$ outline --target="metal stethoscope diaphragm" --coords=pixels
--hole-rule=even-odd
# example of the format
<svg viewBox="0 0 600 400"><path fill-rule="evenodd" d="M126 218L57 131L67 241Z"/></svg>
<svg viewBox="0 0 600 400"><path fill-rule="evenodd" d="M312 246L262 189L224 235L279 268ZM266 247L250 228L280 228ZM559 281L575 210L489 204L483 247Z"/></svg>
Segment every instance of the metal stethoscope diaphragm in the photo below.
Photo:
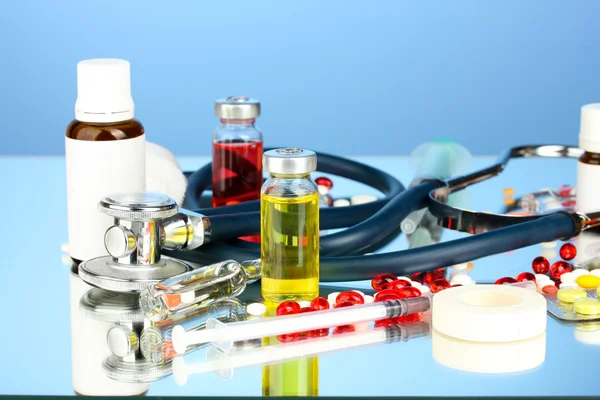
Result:
<svg viewBox="0 0 600 400"><path fill-rule="evenodd" d="M79 265L79 275L86 282L94 286L117 292L139 292L150 285L191 270L195 268L189 263L161 255L162 249L177 250L190 250L198 247L207 241L210 227L208 218L200 214L178 209L176 202L166 195L155 193L136 193L105 197L99 202L97 211L114 218L114 225L107 229L104 238L105 248L109 255L99 257L84 261Z"/></svg>

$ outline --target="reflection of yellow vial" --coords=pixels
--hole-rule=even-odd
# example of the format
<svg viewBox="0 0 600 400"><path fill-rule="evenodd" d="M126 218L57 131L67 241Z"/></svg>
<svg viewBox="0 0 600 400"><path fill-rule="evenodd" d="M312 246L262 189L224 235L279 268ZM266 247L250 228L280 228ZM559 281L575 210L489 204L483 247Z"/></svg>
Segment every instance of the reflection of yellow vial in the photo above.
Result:
<svg viewBox="0 0 600 400"><path fill-rule="evenodd" d="M263 366L262 371L262 395L266 397L283 396L305 397L306 396L318 396L319 379L318 368L318 357L305 357L285 362ZM275 337L263 338L263 346L276 345L282 343ZM271 304L267 303L267 316L274 316L276 304ZM293 339L294 333L287 336Z"/></svg>
<svg viewBox="0 0 600 400"><path fill-rule="evenodd" d="M280 149L266 152L263 157L263 168L271 174L263 186L261 192L261 288L263 299L272 302L281 302L287 300L311 300L319 295L319 195L317 186L310 178L310 173L316 169L316 155L312 151L297 149Z"/></svg>

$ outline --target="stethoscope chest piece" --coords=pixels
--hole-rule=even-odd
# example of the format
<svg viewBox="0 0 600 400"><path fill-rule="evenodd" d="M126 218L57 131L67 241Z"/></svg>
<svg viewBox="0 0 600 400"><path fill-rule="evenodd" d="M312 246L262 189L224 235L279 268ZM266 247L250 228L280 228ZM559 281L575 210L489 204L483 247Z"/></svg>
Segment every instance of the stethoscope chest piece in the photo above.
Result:
<svg viewBox="0 0 600 400"><path fill-rule="evenodd" d="M139 193L107 197L98 204L98 211L114 218L114 225L107 230L104 239L106 249L109 255L86 260L79 265L79 276L88 284L111 291L130 293L139 292L151 285L166 279L194 269L191 265L178 260L162 256L163 226L160 222L178 214L176 202L165 195L153 193Z"/></svg>

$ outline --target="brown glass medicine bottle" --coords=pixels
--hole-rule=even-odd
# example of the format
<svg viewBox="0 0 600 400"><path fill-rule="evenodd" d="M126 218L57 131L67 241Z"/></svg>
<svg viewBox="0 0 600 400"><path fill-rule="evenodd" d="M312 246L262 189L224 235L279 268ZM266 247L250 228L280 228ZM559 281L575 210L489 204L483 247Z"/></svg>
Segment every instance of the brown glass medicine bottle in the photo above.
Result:
<svg viewBox="0 0 600 400"><path fill-rule="evenodd" d="M114 194L145 192L145 162L146 146L144 129L141 123L134 119L134 104L131 96L130 83L130 65L126 60L114 59L93 59L82 61L77 65L78 93L75 109L75 120L70 123L66 130L65 143L67 186L69 253L74 260L81 261L107 254L104 245L104 233L114 223L112 218L97 211L97 203L103 198Z"/></svg>

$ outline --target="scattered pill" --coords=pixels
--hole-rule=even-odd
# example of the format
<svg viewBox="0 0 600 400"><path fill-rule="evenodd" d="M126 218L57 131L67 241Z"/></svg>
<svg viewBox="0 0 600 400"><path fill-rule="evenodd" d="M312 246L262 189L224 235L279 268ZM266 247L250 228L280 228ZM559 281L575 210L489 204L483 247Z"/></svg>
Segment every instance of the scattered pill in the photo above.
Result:
<svg viewBox="0 0 600 400"><path fill-rule="evenodd" d="M468 269L468 263L460 263L462 264L457 264L451 267L454 269L459 270L464 270Z"/></svg>
<svg viewBox="0 0 600 400"><path fill-rule="evenodd" d="M545 274L549 271L550 265L550 264L547 258L542 256L537 256L539 257L534 258L532 262L532 267L533 271L537 274Z"/></svg>
<svg viewBox="0 0 600 400"><path fill-rule="evenodd" d="M573 311L578 314L587 315L600 315L600 302L596 299L586 298L582 298L577 300L573 304Z"/></svg>
<svg viewBox="0 0 600 400"><path fill-rule="evenodd" d="M572 281L566 281L568 282L563 282L559 284L559 288L579 288L579 287L576 282Z"/></svg>
<svg viewBox="0 0 600 400"><path fill-rule="evenodd" d="M364 204L376 201L378 197L371 195L355 195L350 198L350 203L353 205Z"/></svg>
<svg viewBox="0 0 600 400"><path fill-rule="evenodd" d="M600 277L595 276L590 274L586 275L579 276L576 280L576 282L578 286L584 289L595 289L599 287L600 285Z"/></svg>
<svg viewBox="0 0 600 400"><path fill-rule="evenodd" d="M557 254L555 250L551 249L544 249L540 254L540 256L542 256L548 259L548 260L557 258Z"/></svg>
<svg viewBox="0 0 600 400"><path fill-rule="evenodd" d="M573 275L574 273L575 278L577 278L580 276L585 275L589 275L590 273L591 272L584 268L577 268L572 271Z"/></svg>
<svg viewBox="0 0 600 400"><path fill-rule="evenodd" d="M563 261L557 261L552 264L550 268L550 272L551 276L555 279L559 279L564 273L571 272L573 271L572 265L567 262Z"/></svg>
<svg viewBox="0 0 600 400"><path fill-rule="evenodd" d="M504 277L497 279L495 282L496 285L500 285L513 283L517 282L516 279L515 279L511 277Z"/></svg>
<svg viewBox="0 0 600 400"><path fill-rule="evenodd" d="M529 272L522 272L516 276L516 280L519 282L528 281L534 281L535 283L535 275Z"/></svg>
<svg viewBox="0 0 600 400"><path fill-rule="evenodd" d="M350 206L350 201L346 199L336 199L335 201L334 199L333 206L335 207L339 207Z"/></svg>
<svg viewBox="0 0 600 400"><path fill-rule="evenodd" d="M366 295L362 296L364 297L364 302L365 304L369 304L374 302L374 297L370 295Z"/></svg>
<svg viewBox="0 0 600 400"><path fill-rule="evenodd" d="M542 288L542 292L547 294L551 294L557 292L558 288L553 284L549 285L547 285Z"/></svg>
<svg viewBox="0 0 600 400"><path fill-rule="evenodd" d="M420 286L416 288L423 294L431 292L430 288L426 286Z"/></svg>
<svg viewBox="0 0 600 400"><path fill-rule="evenodd" d="M561 301L568 303L573 303L575 300L587 297L587 293L583 290L579 288L571 287L563 288L558 290L557 294L557 298Z"/></svg>
<svg viewBox="0 0 600 400"><path fill-rule="evenodd" d="M267 308L265 304L261 303L252 303L248 305L247 304L246 310L248 314L255 316L260 316L264 314L267 310Z"/></svg>
<svg viewBox="0 0 600 400"><path fill-rule="evenodd" d="M383 290L386 283L391 282L397 280L396 276L390 274L384 273L376 276L372 279L371 284L372 288L377 291Z"/></svg>
<svg viewBox="0 0 600 400"><path fill-rule="evenodd" d="M540 243L541 246L545 248L555 248L557 246L557 242L556 241L552 241L550 242L544 242Z"/></svg>
<svg viewBox="0 0 600 400"><path fill-rule="evenodd" d="M470 284L474 281L473 280L469 275L463 274L455 274L457 275L453 275L450 281L451 286L458 284L462 285L466 285Z"/></svg>
<svg viewBox="0 0 600 400"><path fill-rule="evenodd" d="M560 257L564 260L569 261L575 258L577 254L577 252L576 248L573 244L569 243L564 243L561 247L559 251Z"/></svg>
<svg viewBox="0 0 600 400"><path fill-rule="evenodd" d="M310 306L310 302L308 301L299 301L298 303L301 308L311 307Z"/></svg>
<svg viewBox="0 0 600 400"><path fill-rule="evenodd" d="M563 273L560 277L561 282L574 282L576 278L577 278L573 272L565 272L567 273Z"/></svg>
<svg viewBox="0 0 600 400"><path fill-rule="evenodd" d="M550 279L547 275L543 274L535 274L536 282L546 281L550 281Z"/></svg>
<svg viewBox="0 0 600 400"><path fill-rule="evenodd" d="M503 194L506 196L510 196L514 195L515 191L513 188L508 187L503 189Z"/></svg>
<svg viewBox="0 0 600 400"><path fill-rule="evenodd" d="M338 294L339 296L340 292L334 292L329 294L327 299L332 307L336 304L336 299Z"/></svg>
<svg viewBox="0 0 600 400"><path fill-rule="evenodd" d="M328 300L322 297L317 297L310 302L310 307L314 310L322 310L329 309L331 308Z"/></svg>
<svg viewBox="0 0 600 400"><path fill-rule="evenodd" d="M339 294L336 298L336 305L339 305L340 303L344 303L348 302L354 304L352 305L360 304L364 304L364 296L354 291L344 291Z"/></svg>

